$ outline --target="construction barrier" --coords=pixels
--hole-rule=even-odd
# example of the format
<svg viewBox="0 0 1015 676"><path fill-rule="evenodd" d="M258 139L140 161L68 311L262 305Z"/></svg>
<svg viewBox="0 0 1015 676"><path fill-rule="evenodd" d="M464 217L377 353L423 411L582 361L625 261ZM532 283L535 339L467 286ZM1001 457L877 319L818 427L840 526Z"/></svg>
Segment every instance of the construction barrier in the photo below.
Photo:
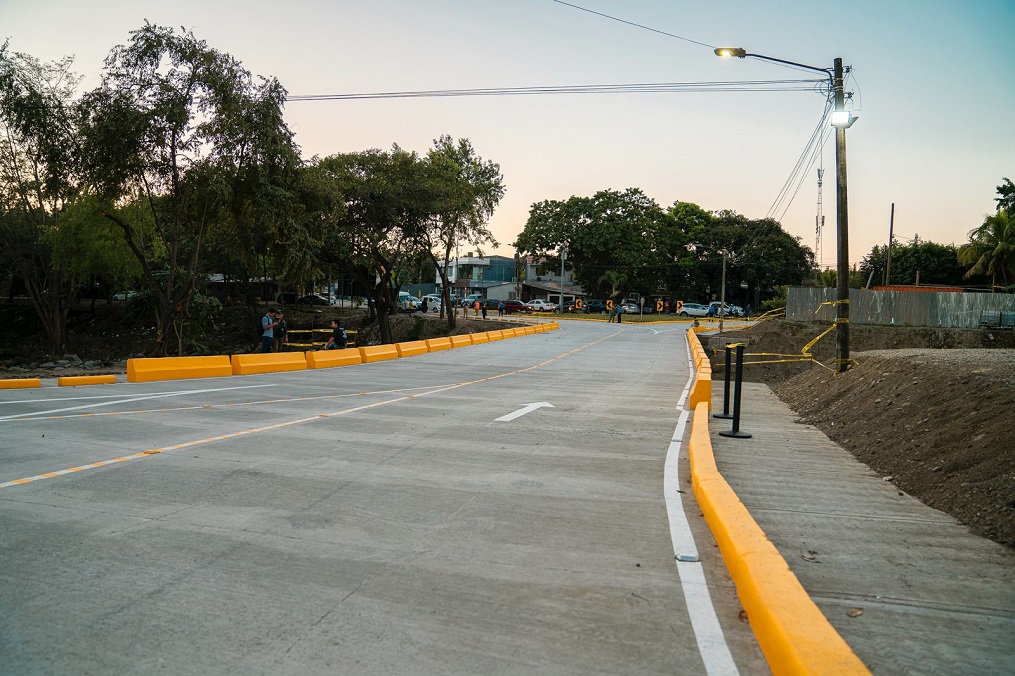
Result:
<svg viewBox="0 0 1015 676"><path fill-rule="evenodd" d="M463 335L450 336L451 345L453 348L457 348L472 345L472 341L471 334L463 334Z"/></svg>
<svg viewBox="0 0 1015 676"><path fill-rule="evenodd" d="M223 377L233 375L233 369L228 356L224 355L212 356L171 357L155 358L136 358L127 360L127 382L143 382L195 378Z"/></svg>
<svg viewBox="0 0 1015 676"><path fill-rule="evenodd" d="M23 378L21 379L0 379L0 389L13 389L36 388L41 388L41 379L37 378Z"/></svg>
<svg viewBox="0 0 1015 676"><path fill-rule="evenodd" d="M451 339L448 337L443 338L429 339L425 341L430 352L434 352L452 349Z"/></svg>
<svg viewBox="0 0 1015 676"><path fill-rule="evenodd" d="M472 344L476 345L477 344L486 343L490 341L489 335L485 332L481 333L475 333L471 334Z"/></svg>
<svg viewBox="0 0 1015 676"><path fill-rule="evenodd" d="M368 363L381 361L398 358L398 353L396 347L392 343L387 345L379 345L363 347L358 348L364 363Z"/></svg>
<svg viewBox="0 0 1015 676"><path fill-rule="evenodd" d="M396 342L395 347L399 357L405 357L428 353L429 351L425 340L420 340L407 342L397 343Z"/></svg>
<svg viewBox="0 0 1015 676"><path fill-rule="evenodd" d="M499 330L496 330L487 332L488 341L498 341L504 339L503 331Z"/></svg>
<svg viewBox="0 0 1015 676"><path fill-rule="evenodd" d="M689 453L693 490L704 517L716 541L758 642L774 674L870 674L865 666L829 623L800 583L774 545L770 541L716 467L708 430L709 408L703 402L694 407Z"/></svg>
<svg viewBox="0 0 1015 676"><path fill-rule="evenodd" d="M231 359L232 365L232 371L234 375L245 375L261 373L284 372L303 370L308 368L305 353L301 352L280 352L278 353L263 353L241 354L232 355Z"/></svg>
<svg viewBox="0 0 1015 676"><path fill-rule="evenodd" d="M312 369L327 368L354 365L363 363L363 358L358 349L342 349L310 351L304 353L308 368Z"/></svg>
<svg viewBox="0 0 1015 676"><path fill-rule="evenodd" d="M692 409L700 403L705 403L710 411L712 406L711 387L712 370L710 361L696 334L696 330L693 328L688 331L688 341L690 345L695 368L695 379L689 397L689 402Z"/></svg>
<svg viewBox="0 0 1015 676"><path fill-rule="evenodd" d="M116 384L116 376L112 374L106 375L80 376L67 376L58 378L58 386L77 386L106 384Z"/></svg>

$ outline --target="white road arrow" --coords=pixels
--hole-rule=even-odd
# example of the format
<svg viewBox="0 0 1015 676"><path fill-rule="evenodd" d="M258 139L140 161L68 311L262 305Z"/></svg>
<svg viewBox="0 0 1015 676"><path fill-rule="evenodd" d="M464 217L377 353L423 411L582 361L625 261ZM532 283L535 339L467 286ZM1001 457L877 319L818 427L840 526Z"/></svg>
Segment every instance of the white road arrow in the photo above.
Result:
<svg viewBox="0 0 1015 676"><path fill-rule="evenodd" d="M522 408L513 412L496 419L495 421L502 422L508 422L527 414L540 408L548 407L552 408L554 406L548 402L539 402L537 403L531 403L526 405Z"/></svg>

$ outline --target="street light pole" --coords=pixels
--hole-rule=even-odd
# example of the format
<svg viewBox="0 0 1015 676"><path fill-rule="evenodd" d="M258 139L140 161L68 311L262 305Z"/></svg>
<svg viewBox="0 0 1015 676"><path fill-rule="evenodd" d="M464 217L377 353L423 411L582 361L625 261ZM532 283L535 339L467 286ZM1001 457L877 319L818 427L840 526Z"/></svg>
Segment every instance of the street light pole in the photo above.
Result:
<svg viewBox="0 0 1015 676"><path fill-rule="evenodd" d="M562 245L560 250L561 260L560 292L560 301L558 311L558 313L563 314L564 304L564 276L565 272L566 248Z"/></svg>
<svg viewBox="0 0 1015 676"><path fill-rule="evenodd" d="M847 177L845 131L857 118L845 109L844 102L843 67L841 58L835 58L832 69L822 68L748 52L742 48L719 47L713 51L720 57L754 58L824 73L830 78L833 94L832 126L836 128L836 189L837 249L836 338L837 370L842 373L848 369L849 357L849 295Z"/></svg>
<svg viewBox="0 0 1015 676"><path fill-rule="evenodd" d="M846 125L838 124L836 130L837 262L836 326L837 366L838 372L844 372L848 369L849 357L849 279L847 185L846 141ZM835 58L833 88L834 96L834 109L836 113L842 113L844 108L843 69L841 58Z"/></svg>

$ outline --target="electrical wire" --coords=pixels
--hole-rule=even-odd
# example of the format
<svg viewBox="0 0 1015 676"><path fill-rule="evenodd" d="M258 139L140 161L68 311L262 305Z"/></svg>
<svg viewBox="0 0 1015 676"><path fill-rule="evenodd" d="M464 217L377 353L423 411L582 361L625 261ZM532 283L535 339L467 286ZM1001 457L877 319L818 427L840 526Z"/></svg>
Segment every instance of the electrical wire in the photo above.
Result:
<svg viewBox="0 0 1015 676"><path fill-rule="evenodd" d="M793 185L798 183L799 178L806 175L814 161L815 151L820 149L823 145L827 122L833 106L831 101L826 101L824 109L818 122L799 157L773 203L766 214L766 218L771 218L783 207L783 216L792 202L789 192Z"/></svg>
<svg viewBox="0 0 1015 676"><path fill-rule="evenodd" d="M824 82L816 79L795 80L761 80L609 84L459 89L377 92L369 93L288 95L287 102L407 98L460 97L467 96L499 96L565 94L687 93L712 92L770 92L813 91Z"/></svg>
<svg viewBox="0 0 1015 676"><path fill-rule="evenodd" d="M616 17L560 0L550 0L553 2L582 11L615 21L652 32L660 34L712 49L716 49L716 46L701 42L675 34L670 33Z"/></svg>

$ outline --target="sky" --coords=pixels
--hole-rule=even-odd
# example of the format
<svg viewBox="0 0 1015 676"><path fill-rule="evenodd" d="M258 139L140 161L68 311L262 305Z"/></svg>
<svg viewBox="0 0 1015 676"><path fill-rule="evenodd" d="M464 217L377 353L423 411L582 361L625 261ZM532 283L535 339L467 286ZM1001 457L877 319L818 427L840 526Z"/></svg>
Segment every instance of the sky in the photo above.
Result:
<svg viewBox="0 0 1015 676"><path fill-rule="evenodd" d="M277 77L292 96L481 88L796 79L812 75L756 59L719 59L712 48L726 46L828 69L837 57L853 70L845 86L857 122L847 131L849 258L853 264L887 240L892 203L896 241L926 240L959 246L995 207L996 188L1005 176L1015 180L1015 40L1015 0L854 0L848 4L809 0L717 0L573 0L588 12L553 0L293 0L287 2L180 0L0 0L0 39L10 39L9 49L49 61L73 54L84 92L98 84L105 56L145 22L191 30L212 47L231 54L254 74ZM500 246L484 251L510 256L533 203L638 187L664 208L679 200L760 219L768 216L823 113L825 96L815 91L747 92L721 91L379 99L288 102L285 116L306 158L397 145L423 154L440 135L469 139L480 157L500 164L507 193L489 223ZM773 215L827 267L836 264L835 145L831 134L789 205L780 204ZM817 167L824 167L822 247L816 251Z"/></svg>

